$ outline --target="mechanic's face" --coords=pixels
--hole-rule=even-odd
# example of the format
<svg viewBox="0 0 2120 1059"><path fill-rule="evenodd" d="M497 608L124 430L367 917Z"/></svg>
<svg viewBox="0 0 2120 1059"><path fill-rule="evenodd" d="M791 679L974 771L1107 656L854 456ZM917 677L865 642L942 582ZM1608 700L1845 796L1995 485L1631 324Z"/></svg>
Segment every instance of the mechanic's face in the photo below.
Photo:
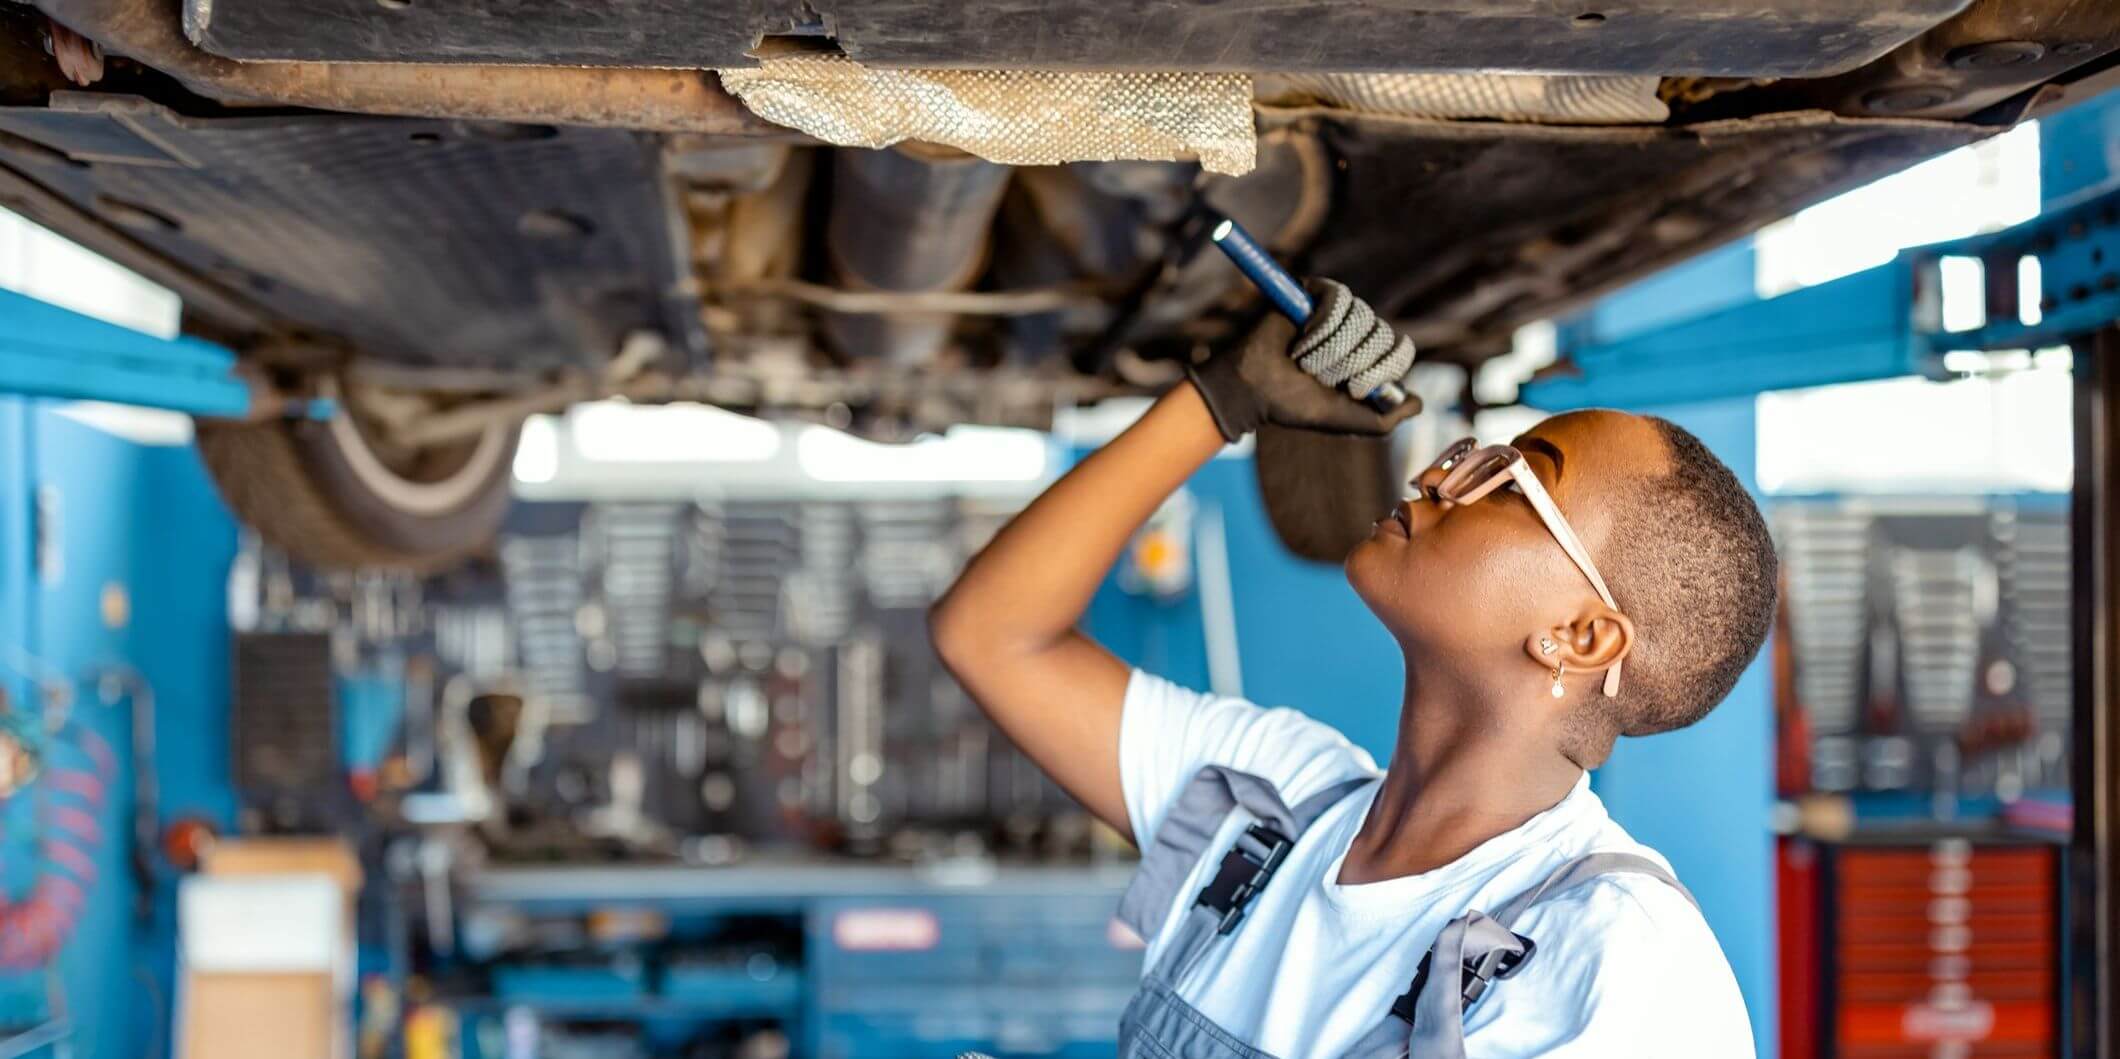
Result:
<svg viewBox="0 0 2120 1059"><path fill-rule="evenodd" d="M1462 661L1462 672L1514 672L1536 679L1536 666L1525 666L1525 645L1605 610L1588 581L1517 488L1501 488L1475 503L1456 504L1427 497L1443 473L1432 468L1415 481L1421 498L1403 502L1383 517L1344 562L1350 585L1410 653ZM1667 445L1653 426L1639 417L1613 411L1584 411L1549 418L1513 442L1596 562L1608 555L1614 503L1620 502L1630 477L1662 474L1668 465ZM1609 586L1624 608L1628 589L1624 583Z"/></svg>

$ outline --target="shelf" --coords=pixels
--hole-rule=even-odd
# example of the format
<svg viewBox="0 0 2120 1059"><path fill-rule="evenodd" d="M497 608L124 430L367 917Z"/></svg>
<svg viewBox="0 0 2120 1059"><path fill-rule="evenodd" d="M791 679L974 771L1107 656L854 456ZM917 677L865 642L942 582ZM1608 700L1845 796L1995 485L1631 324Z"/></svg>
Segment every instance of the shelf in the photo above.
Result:
<svg viewBox="0 0 2120 1059"><path fill-rule="evenodd" d="M476 1013L499 1013L518 1006L549 1017L610 1020L649 1019L695 1020L742 1019L773 1019L792 1022L801 1016L802 999L799 985L778 996L765 995L765 990L751 996L709 997L668 997L649 995L633 997L535 997L507 998L488 996L451 998L446 1002L459 1010Z"/></svg>

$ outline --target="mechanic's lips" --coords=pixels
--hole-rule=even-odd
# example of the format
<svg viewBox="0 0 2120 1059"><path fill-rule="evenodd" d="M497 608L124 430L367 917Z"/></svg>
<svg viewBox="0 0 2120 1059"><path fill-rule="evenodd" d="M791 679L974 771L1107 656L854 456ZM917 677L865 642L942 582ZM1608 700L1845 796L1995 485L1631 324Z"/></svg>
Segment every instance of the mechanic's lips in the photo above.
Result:
<svg viewBox="0 0 2120 1059"><path fill-rule="evenodd" d="M1377 528L1388 535L1399 536L1410 540L1412 533L1412 520L1410 512L1410 501L1401 501L1388 515L1377 523Z"/></svg>

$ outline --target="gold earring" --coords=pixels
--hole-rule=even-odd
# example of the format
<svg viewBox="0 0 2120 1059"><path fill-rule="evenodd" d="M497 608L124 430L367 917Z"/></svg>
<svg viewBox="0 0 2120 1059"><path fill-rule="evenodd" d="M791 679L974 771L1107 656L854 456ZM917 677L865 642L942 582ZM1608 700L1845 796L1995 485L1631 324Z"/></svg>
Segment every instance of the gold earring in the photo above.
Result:
<svg viewBox="0 0 2120 1059"><path fill-rule="evenodd" d="M1542 655L1551 655L1556 651L1558 646L1551 638L1545 637L1541 637L1539 641L1539 650Z"/></svg>
<svg viewBox="0 0 2120 1059"><path fill-rule="evenodd" d="M1564 664L1557 663L1553 672L1550 693L1556 699L1564 697L1565 690L1562 680L1565 669Z"/></svg>

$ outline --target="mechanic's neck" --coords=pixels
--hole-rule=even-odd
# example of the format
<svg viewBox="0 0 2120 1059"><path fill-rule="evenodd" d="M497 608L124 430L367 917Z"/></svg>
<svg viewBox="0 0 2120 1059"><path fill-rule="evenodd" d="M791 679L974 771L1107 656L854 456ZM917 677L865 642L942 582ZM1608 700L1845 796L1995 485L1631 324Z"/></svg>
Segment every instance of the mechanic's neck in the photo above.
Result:
<svg viewBox="0 0 2120 1059"><path fill-rule="evenodd" d="M1454 861L1487 840L1515 828L1564 799L1584 772L1563 754L1550 733L1527 726L1538 713L1499 700L1493 680L1463 679L1439 666L1416 663L1409 653L1398 737L1383 784L1361 828L1352 841L1337 882L1353 885L1427 872Z"/></svg>

